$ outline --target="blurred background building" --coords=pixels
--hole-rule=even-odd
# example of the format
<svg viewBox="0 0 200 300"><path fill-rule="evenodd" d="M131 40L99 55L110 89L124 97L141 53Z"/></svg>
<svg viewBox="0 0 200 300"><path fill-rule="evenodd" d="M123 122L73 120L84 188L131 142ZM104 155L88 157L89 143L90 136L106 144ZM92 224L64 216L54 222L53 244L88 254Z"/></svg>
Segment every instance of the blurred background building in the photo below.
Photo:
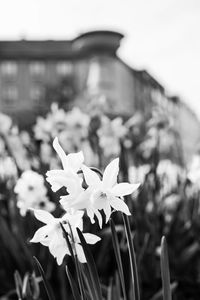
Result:
<svg viewBox="0 0 200 300"><path fill-rule="evenodd" d="M105 31L94 31L85 33L70 41L55 41L51 40L41 41L30 41L26 40L14 41L0 41L0 111L12 116L17 123L24 127L30 126L34 122L37 115L46 113L49 109L51 102L57 102L66 108L70 108L75 104L84 110L91 101L91 99L99 99L102 95L106 100L106 112L112 115L118 115L129 117L133 115L136 111L141 113L146 117L150 116L153 107L157 106L162 109L173 119L175 127L181 138L184 150L184 155L186 159L190 158L196 149L200 136L200 124L195 114L176 96L169 96L162 85L145 70L136 70L131 68L126 64L116 55L123 35L117 32Z"/></svg>

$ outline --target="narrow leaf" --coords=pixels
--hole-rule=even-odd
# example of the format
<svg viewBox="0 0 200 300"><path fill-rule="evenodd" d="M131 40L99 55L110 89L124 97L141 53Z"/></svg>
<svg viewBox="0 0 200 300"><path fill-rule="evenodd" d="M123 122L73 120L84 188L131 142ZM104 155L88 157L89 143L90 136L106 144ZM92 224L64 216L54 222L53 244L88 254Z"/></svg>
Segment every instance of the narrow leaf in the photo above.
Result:
<svg viewBox="0 0 200 300"><path fill-rule="evenodd" d="M116 259L118 267L120 279L123 293L124 297L125 300L127 299L126 294L125 283L124 279L124 275L122 263L120 251L119 241L118 240L117 233L116 233L114 221L111 219L110 218L110 223L112 234L113 247L114 249Z"/></svg>
<svg viewBox="0 0 200 300"><path fill-rule="evenodd" d="M162 299L163 294L163 290L161 290L157 292L150 300L158 300ZM175 282L171 284L170 287L171 293L173 293L176 288L178 285L178 284L179 283Z"/></svg>
<svg viewBox="0 0 200 300"><path fill-rule="evenodd" d="M34 255L33 257L36 263L40 274L43 280L43 282L47 295L49 300L55 300L55 298L52 291L50 286L47 280L41 265L37 258Z"/></svg>
<svg viewBox="0 0 200 300"><path fill-rule="evenodd" d="M165 238L163 235L161 242L161 272L163 291L163 299L166 300L172 300L170 285L170 281L169 266L168 258L167 243Z"/></svg>
<svg viewBox="0 0 200 300"><path fill-rule="evenodd" d="M88 267L87 267L83 269L82 267L82 274L85 285L87 287L88 295L89 299L91 300L95 300L97 299L96 296L95 288L94 287L92 283L91 285L91 280L90 275L88 269Z"/></svg>
<svg viewBox="0 0 200 300"><path fill-rule="evenodd" d="M129 220L127 215L122 214L123 219L125 228L125 230L127 241L129 253L131 270L132 280L133 290L135 294L135 300L140 300L140 295L139 284L137 266L136 261L136 257L134 249L133 241L131 232Z"/></svg>
<svg viewBox="0 0 200 300"><path fill-rule="evenodd" d="M67 266L66 267L66 272L71 288L73 296L75 300L82 300L78 290L78 288L75 281L74 280Z"/></svg>
<svg viewBox="0 0 200 300"><path fill-rule="evenodd" d="M109 284L107 292L107 300L112 300L113 288L113 279L111 278L109 282Z"/></svg>
<svg viewBox="0 0 200 300"><path fill-rule="evenodd" d="M29 298L31 295L31 291L29 281L29 275L30 277L29 273L26 273L23 280L22 295L23 298Z"/></svg>
<svg viewBox="0 0 200 300"><path fill-rule="evenodd" d="M61 222L60 225L63 232L63 235L66 241L68 249L69 249L70 253L71 256L74 263L75 263L75 259L74 252L73 252L71 244L69 240L68 234L65 229L63 225L62 224Z"/></svg>
<svg viewBox="0 0 200 300"><path fill-rule="evenodd" d="M113 296L114 296L113 299L114 300L121 300L119 286L119 277L117 271L115 274L115 281L114 292L115 292Z"/></svg>
<svg viewBox="0 0 200 300"><path fill-rule="evenodd" d="M94 260L92 255L87 244L83 235L81 231L77 228L77 230L84 252L88 265L88 270L90 274L90 277L92 281L93 286L94 285L97 297L98 300L102 300L102 295L99 278Z"/></svg>
<svg viewBox="0 0 200 300"><path fill-rule="evenodd" d="M81 299L85 299L84 292L83 282L80 270L79 263L77 256L76 249L74 245L74 250L73 252L72 246L69 240L68 234L65 229L61 222L60 224L63 232L63 234L65 239L72 258L74 262L76 270L78 282L79 283L79 287L81 295ZM75 245L75 242L73 234L71 227L71 226L68 222L69 229L70 227L72 243Z"/></svg>
<svg viewBox="0 0 200 300"><path fill-rule="evenodd" d="M20 275L18 271L15 271L14 276L15 283L17 296L18 298L18 300L21 300L22 298L22 280Z"/></svg>

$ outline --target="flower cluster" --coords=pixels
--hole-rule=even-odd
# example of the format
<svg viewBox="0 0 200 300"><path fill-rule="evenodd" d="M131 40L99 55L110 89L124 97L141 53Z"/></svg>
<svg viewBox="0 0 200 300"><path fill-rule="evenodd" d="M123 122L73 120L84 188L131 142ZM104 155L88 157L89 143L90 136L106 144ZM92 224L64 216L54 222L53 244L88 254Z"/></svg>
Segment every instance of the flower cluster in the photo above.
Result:
<svg viewBox="0 0 200 300"><path fill-rule="evenodd" d="M98 129L97 133L99 137L99 143L106 157L110 157L115 156L120 154L121 148L120 143L121 139L123 139L127 133L128 129L123 125L123 121L122 118L118 117L113 120L111 120L107 117L103 116L101 122L101 127Z"/></svg>
<svg viewBox="0 0 200 300"><path fill-rule="evenodd" d="M88 135L88 130L87 130L89 122L89 115L82 113L80 109L75 107L71 111L67 112L64 110L58 107L57 103L53 103L51 107L51 113L47 114L46 118L40 117L37 118L37 122L34 127L34 131L36 140L40 140L44 143L50 142L54 137L58 136L66 152L70 153L71 152L81 148L81 144L83 140L85 140Z"/></svg>
<svg viewBox="0 0 200 300"><path fill-rule="evenodd" d="M102 227L103 220L102 211L105 215L105 220L107 223L111 215L112 211L116 210L124 213L130 215L129 209L124 201L123 196L131 194L138 189L139 184L130 184L126 182L121 183L117 183L117 179L119 171L119 158L114 159L106 168L101 179L98 173L88 167L84 163L84 156L82 152L74 153L66 155L63 149L59 143L57 136L53 141L53 146L61 161L63 169L51 170L47 172L47 180L51 186L52 191L56 192L64 187L66 190L66 194L61 196L60 203L66 213L60 218L55 218L50 214L44 211L34 209L35 217L47 225L38 230L31 241L40 243L48 247L52 255L57 258L58 265L62 263L65 254L70 254L66 243L63 237L60 223L62 223L66 231L75 244L73 249L75 249L80 262L85 262L84 253L75 228L83 229L83 223L82 218L85 211L91 222L95 223L95 216L98 221L100 227ZM84 233L85 238L88 243L93 244L97 242L100 238L89 233ZM70 234L73 233L73 238Z"/></svg>
<svg viewBox="0 0 200 300"><path fill-rule="evenodd" d="M44 184L44 180L43 176L31 170L28 170L23 172L21 176L18 180L14 190L17 195L17 207L19 208L21 216L25 216L30 206L31 207L37 209L44 209L51 212L51 211L55 210L55 204L48 199L47 194L47 189Z"/></svg>

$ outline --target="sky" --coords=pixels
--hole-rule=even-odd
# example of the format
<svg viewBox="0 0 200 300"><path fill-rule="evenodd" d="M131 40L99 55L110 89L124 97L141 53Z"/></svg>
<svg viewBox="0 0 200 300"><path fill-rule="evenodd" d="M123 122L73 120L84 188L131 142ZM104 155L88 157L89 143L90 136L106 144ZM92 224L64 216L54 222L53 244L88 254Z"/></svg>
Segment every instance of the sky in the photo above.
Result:
<svg viewBox="0 0 200 300"><path fill-rule="evenodd" d="M0 0L0 40L15 40L23 38L30 39L70 39L74 38L81 33L91 30L112 30L121 32L125 35L120 48L118 54L124 61L134 68L148 70L166 89L170 95L177 95L191 107L192 107L200 119L200 78L199 74L200 66L200 0L82 0Z"/></svg>

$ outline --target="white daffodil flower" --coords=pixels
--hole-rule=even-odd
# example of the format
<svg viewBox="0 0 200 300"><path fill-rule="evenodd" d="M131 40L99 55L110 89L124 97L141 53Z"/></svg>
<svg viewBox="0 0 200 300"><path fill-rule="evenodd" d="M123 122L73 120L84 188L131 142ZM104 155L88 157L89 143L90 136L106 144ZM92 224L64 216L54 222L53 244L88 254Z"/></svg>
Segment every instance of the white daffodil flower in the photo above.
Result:
<svg viewBox="0 0 200 300"><path fill-rule="evenodd" d="M61 265L63 261L65 255L71 255L69 250L60 225L61 222L69 236L69 240L71 241L72 245L72 249L74 249L74 254L76 251L78 259L81 263L85 263L86 261L85 255L82 247L77 233L76 228L78 228L82 231L83 227L83 223L82 218L84 212L78 211L74 214L67 213L61 218L54 218L50 213L40 210L33 210L36 218L40 221L45 224L45 225L36 231L33 237L29 242L38 243L38 242L43 245L48 247L51 254L56 258L58 265ZM94 244L100 240L98 236L88 233L83 233L84 238L88 244ZM70 224L73 234L73 238L72 240L70 228L68 224Z"/></svg>
<svg viewBox="0 0 200 300"><path fill-rule="evenodd" d="M92 188L88 188L85 190L82 186L82 182L80 182L80 178L76 175L70 177L71 181L68 181L68 187L67 187L69 194L70 195L62 196L61 197L60 203L65 210L74 212L78 210L86 210L87 214L89 217L91 221L91 223L94 223L94 215L96 215L98 219L100 227L101 229L102 225L102 217L98 210L93 207L93 203L91 201Z"/></svg>
<svg viewBox="0 0 200 300"><path fill-rule="evenodd" d="M111 208L124 213L130 216L130 212L128 207L123 200L122 197L131 194L137 190L140 184L130 184L126 182L121 183L117 184L117 178L119 171L119 160L120 159L116 158L107 166L104 172L102 181L97 174L89 168L83 164L82 168L86 182L88 186L88 191L90 191L91 211L91 219L95 213L98 218L96 212L99 210L103 210L106 216L106 223L109 219L111 214Z"/></svg>
<svg viewBox="0 0 200 300"><path fill-rule="evenodd" d="M77 173L83 163L84 159L84 157L82 151L77 153L73 153L68 155L66 155L64 151L60 145L58 141L58 138L56 137L53 142L53 146L54 148L61 160L63 168L63 170L51 170L46 173L47 177L46 180L50 183L51 187L54 192L58 191L62 186L68 187L68 182L71 182L70 186L72 186L71 177L75 175L78 177Z"/></svg>

